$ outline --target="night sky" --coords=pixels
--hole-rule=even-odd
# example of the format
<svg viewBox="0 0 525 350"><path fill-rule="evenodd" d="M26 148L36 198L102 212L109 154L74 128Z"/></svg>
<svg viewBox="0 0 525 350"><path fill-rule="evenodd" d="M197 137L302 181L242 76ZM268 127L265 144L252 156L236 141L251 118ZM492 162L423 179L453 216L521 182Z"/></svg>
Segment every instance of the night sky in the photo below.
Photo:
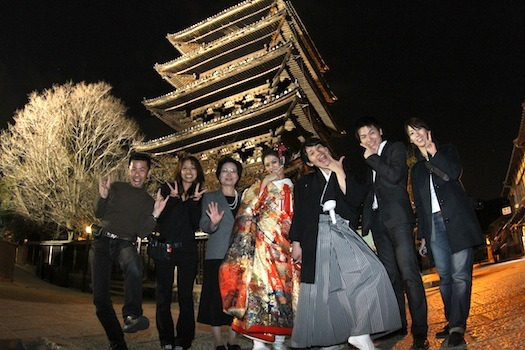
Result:
<svg viewBox="0 0 525 350"><path fill-rule="evenodd" d="M477 198L490 199L500 195L512 149L512 140L516 138L522 113L521 104L525 99L525 1L407 1L395 6L392 2L359 1L301 0L293 3L314 42L331 69L325 77L340 101L331 110L348 135L340 144L345 146L340 151L359 167L362 163L358 143L353 137L353 124L358 117L365 115L375 116L382 122L386 139L406 141L402 123L413 115L429 122L437 143L453 142L459 150L464 166L463 182L469 193ZM13 0L4 5L0 14L0 127L4 129L16 110L23 108L31 91L49 88L53 83L106 81L114 87L113 93L125 102L131 117L136 118L147 137L152 138L169 133L169 129L142 106L141 101L173 90L153 69L154 63L164 63L179 56L166 39L166 34L179 31L238 2L202 0L174 1L109 1L105 2Z"/></svg>

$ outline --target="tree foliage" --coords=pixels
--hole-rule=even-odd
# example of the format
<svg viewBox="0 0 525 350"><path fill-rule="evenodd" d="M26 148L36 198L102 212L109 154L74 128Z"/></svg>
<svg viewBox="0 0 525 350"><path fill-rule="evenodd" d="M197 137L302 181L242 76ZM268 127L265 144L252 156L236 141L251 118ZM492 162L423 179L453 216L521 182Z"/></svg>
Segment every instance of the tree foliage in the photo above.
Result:
<svg viewBox="0 0 525 350"><path fill-rule="evenodd" d="M91 84L83 83L74 84L70 82L63 85L56 85L40 93L34 92L29 95L29 101L23 109L16 112L14 118L15 123L0 133L0 170L3 177L4 190L2 194L2 204L10 210L41 224L53 223L70 231L81 232L85 226L93 221L93 205L97 191L98 177L122 168L128 157L133 142L142 140L137 123L126 117L126 109L120 100L110 94L111 86L103 82Z"/></svg>

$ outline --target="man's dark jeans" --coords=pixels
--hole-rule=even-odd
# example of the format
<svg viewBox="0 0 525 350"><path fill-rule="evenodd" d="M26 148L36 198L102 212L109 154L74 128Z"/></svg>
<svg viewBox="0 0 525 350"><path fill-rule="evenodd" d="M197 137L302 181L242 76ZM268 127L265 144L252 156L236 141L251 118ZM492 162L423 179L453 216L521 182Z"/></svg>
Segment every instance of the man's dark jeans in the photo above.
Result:
<svg viewBox="0 0 525 350"><path fill-rule="evenodd" d="M113 307L110 294L110 283L112 266L114 261L117 260L123 272L125 299L122 314L124 318L129 315L142 316L142 266L140 258L134 245L130 242L124 240L101 237L93 242L90 255L93 296L94 303L96 307L96 314L105 330L109 340L113 344L124 343L124 334Z"/></svg>
<svg viewBox="0 0 525 350"><path fill-rule="evenodd" d="M426 338L428 330L427 317L427 305L425 292L417 260L414 237L412 227L409 223L403 224L391 229L387 229L377 213L374 213L371 230L379 258L385 267L390 278L398 303L403 327L407 326L405 306L405 301L404 292L406 292L412 321L411 331L414 338Z"/></svg>

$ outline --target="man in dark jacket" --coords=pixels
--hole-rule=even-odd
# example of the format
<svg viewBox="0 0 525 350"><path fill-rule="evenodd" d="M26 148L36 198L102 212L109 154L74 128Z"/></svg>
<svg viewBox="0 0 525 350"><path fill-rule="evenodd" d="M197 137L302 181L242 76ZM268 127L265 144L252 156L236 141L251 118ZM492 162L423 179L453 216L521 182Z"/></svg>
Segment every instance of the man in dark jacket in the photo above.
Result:
<svg viewBox="0 0 525 350"><path fill-rule="evenodd" d="M363 211L362 231L364 237L371 230L379 258L385 266L393 286L398 301L402 322L402 328L396 333L401 334L407 334L407 327L404 291L406 292L412 319L411 331L414 339L412 350L428 349L429 345L427 338L428 327L427 320L427 306L424 288L417 261L413 231L414 219L407 189L408 168L406 162L406 153L404 145L400 142L388 142L382 138L383 132L377 120L369 117L363 117L357 121L355 129L356 136L365 150L364 157L371 170L369 179L371 183L369 190L364 202Z"/></svg>

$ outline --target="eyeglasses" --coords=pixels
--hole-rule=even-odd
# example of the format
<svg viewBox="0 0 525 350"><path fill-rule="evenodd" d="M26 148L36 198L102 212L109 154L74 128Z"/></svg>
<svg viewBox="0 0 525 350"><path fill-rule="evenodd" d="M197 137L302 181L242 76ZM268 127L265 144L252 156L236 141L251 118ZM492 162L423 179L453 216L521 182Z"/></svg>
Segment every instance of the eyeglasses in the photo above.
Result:
<svg viewBox="0 0 525 350"><path fill-rule="evenodd" d="M221 171L223 173L236 173L237 171L237 169L231 168L222 168Z"/></svg>

